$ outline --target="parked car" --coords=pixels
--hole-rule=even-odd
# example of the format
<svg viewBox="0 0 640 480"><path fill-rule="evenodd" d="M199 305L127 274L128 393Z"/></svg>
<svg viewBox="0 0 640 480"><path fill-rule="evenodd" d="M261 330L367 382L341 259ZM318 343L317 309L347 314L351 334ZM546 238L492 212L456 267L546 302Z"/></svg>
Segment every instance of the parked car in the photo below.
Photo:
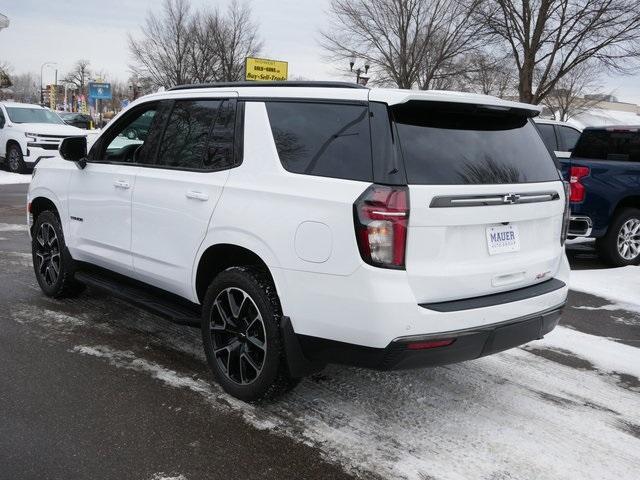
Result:
<svg viewBox="0 0 640 480"><path fill-rule="evenodd" d="M580 135L581 130L566 123L548 119L536 118L535 122L545 143L549 149L554 152L557 158L569 158L574 147Z"/></svg>
<svg viewBox="0 0 640 480"><path fill-rule="evenodd" d="M43 159L58 156L58 148L62 139L71 136L86 135L83 130L65 124L57 114L46 108L36 105L8 102L0 102L0 157L6 165L9 171L16 173L25 173Z"/></svg>
<svg viewBox="0 0 640 480"><path fill-rule="evenodd" d="M83 129L88 130L94 128L94 123L92 118L90 115L77 112L57 112L58 114L66 124L74 126Z"/></svg>
<svg viewBox="0 0 640 480"><path fill-rule="evenodd" d="M634 265L640 263L640 127L630 126L609 126L584 128L570 159L560 159L564 177L571 182L571 218L569 232L571 236L590 237L596 238L596 247L601 257L612 266Z"/></svg>
<svg viewBox="0 0 640 480"><path fill-rule="evenodd" d="M61 157L38 166L27 196L35 275L44 293L55 298L75 294L87 283L177 322L201 326L205 352L214 376L226 391L246 401L271 397L290 389L301 377L333 362L379 369L413 368L474 359L540 338L556 326L567 295L569 268L563 246L568 215L565 187L553 159L532 122L539 108L486 96L460 93L378 89L328 82L279 82L178 87L139 99L107 125L87 153L85 138L66 139L60 147ZM132 125L140 132L131 138Z"/></svg>

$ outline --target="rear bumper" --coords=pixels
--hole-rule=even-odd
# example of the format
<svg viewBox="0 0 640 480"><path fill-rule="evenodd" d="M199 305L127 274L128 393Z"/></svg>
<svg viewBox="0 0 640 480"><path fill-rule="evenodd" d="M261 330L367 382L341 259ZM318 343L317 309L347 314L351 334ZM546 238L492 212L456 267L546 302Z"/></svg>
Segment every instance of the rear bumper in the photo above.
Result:
<svg viewBox="0 0 640 480"><path fill-rule="evenodd" d="M557 326L564 303L548 310L519 318L474 328L439 333L432 335L418 335L397 338L384 348L373 348L301 335L297 335L303 352L308 359L315 362L344 364L380 370L389 370L408 369L455 363L474 359L509 349L543 337ZM435 348L416 350L409 348L412 344L438 340L454 340L451 344Z"/></svg>

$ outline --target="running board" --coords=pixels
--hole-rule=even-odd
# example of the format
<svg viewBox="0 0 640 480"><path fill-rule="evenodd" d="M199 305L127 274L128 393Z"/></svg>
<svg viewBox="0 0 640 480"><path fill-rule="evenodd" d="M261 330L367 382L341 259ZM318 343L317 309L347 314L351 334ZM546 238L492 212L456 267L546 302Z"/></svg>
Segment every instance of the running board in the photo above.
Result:
<svg viewBox="0 0 640 480"><path fill-rule="evenodd" d="M82 270L75 273L75 279L97 289L107 292L111 295L144 310L177 324L200 328L201 322L201 307L170 293L136 282L134 283L119 275L97 271L86 271Z"/></svg>

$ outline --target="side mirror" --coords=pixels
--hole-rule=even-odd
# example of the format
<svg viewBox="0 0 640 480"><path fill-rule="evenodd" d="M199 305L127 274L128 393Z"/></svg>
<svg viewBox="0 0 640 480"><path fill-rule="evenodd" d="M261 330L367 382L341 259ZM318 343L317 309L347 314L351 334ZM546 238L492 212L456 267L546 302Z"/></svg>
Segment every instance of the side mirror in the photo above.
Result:
<svg viewBox="0 0 640 480"><path fill-rule="evenodd" d="M86 165L87 149L87 138L83 136L81 137L70 137L63 139L60 145L59 150L61 157L66 160L76 162L79 167L83 169Z"/></svg>

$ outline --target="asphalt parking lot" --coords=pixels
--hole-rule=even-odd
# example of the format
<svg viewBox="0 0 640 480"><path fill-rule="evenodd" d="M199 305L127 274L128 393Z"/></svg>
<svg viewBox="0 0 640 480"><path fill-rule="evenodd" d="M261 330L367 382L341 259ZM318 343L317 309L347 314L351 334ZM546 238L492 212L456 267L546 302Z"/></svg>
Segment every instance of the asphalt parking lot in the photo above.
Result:
<svg viewBox="0 0 640 480"><path fill-rule="evenodd" d="M43 297L33 276L24 212L26 185L0 185L0 458L0 479L102 479L185 480L223 478L289 478L534 479L637 479L640 454L640 311L621 309L609 301L586 293L572 292L561 325L547 339L477 361L419 371L385 373L332 366L303 382L296 390L277 403L255 406L231 398L211 381L201 351L199 331L172 324L90 289L77 299L58 301ZM603 268L587 246L569 251L575 269Z"/></svg>

